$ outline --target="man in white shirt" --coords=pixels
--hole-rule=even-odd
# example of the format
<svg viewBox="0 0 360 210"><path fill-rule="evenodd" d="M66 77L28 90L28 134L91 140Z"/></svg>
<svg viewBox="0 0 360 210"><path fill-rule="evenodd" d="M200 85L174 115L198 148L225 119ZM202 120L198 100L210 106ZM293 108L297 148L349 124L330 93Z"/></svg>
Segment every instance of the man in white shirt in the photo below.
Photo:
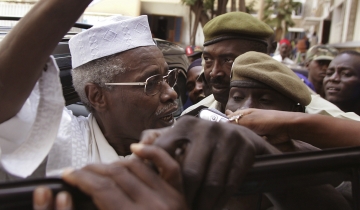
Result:
<svg viewBox="0 0 360 210"><path fill-rule="evenodd" d="M0 135L1 163L4 170L0 170L0 180L16 179L31 176L40 177L59 174L63 168L69 167L80 168L87 164L96 162L109 163L119 160L119 156L131 155L130 144L138 142L142 131L146 129L160 128L173 125L174 120L172 114L177 108L176 102L177 94L172 88L176 84L177 72L169 70L161 52L154 44L146 16L134 17L114 16L73 37L69 43L72 56L74 83L75 88L91 113L88 117L76 117L68 110L64 106L58 74L58 69L52 58L48 59L46 66L42 68L26 59L30 57L44 66L46 56L38 48L44 50L49 56L55 42L51 39L51 46L27 46L28 49L37 48L30 52L36 56L24 55L23 66L19 67L20 63L16 60L3 57L2 82L1 95L4 100L1 109L10 111L0 115ZM29 21L36 18L36 11L44 11L46 7L55 2L42 2L33 8L32 17L24 17ZM71 26L70 22L76 20L74 15L60 23L66 22L67 26L62 31ZM20 38L12 37L12 32L7 37L21 43ZM15 75L7 69L19 69L19 73ZM11 45L11 50L17 50L20 58L22 51ZM33 27L30 23L22 23L23 27ZM49 15L50 8L48 13L44 12L40 15ZM6 62L12 62L6 69ZM12 42L4 40L5 45ZM76 13L79 14L79 9L74 9ZM22 37L27 40L32 37ZM23 70L29 67L29 71ZM82 4L88 3L83 0ZM15 32L20 29L14 28ZM50 38L44 37L45 41ZM62 36L58 35L57 40Z"/></svg>
<svg viewBox="0 0 360 210"><path fill-rule="evenodd" d="M279 41L279 54L273 56L273 60L274 59L280 62L285 64L286 65L293 65L296 63L289 58L289 57L291 50L291 45L290 41L286 39L283 39Z"/></svg>

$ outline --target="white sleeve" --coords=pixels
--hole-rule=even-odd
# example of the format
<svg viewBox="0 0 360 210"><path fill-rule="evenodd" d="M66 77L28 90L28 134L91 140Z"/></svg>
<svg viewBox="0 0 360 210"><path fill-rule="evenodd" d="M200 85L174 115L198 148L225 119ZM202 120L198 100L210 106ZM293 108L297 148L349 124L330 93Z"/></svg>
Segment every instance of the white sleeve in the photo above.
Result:
<svg viewBox="0 0 360 210"><path fill-rule="evenodd" d="M1 166L9 173L21 177L26 177L32 174L45 158L49 152L57 135L61 118L62 111L64 106L64 99L62 95L62 90L59 78L59 71L56 65L53 56L47 61L47 70L43 72L38 82L35 86L32 92L20 111L17 115L7 121L0 124L0 156Z"/></svg>
<svg viewBox="0 0 360 210"><path fill-rule="evenodd" d="M305 113L326 115L338 118L347 119L358 121L360 121L360 116L359 116L353 112L346 112L346 113L341 110L335 105L319 96L320 95L311 95L312 99L310 105L306 106Z"/></svg>

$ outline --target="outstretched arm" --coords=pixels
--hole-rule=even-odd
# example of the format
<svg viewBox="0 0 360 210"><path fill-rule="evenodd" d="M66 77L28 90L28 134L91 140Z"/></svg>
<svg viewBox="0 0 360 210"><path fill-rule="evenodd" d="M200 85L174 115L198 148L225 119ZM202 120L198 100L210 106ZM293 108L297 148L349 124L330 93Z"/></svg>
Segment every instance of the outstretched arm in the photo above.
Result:
<svg viewBox="0 0 360 210"><path fill-rule="evenodd" d="M91 0L41 0L27 13L11 31L0 43L0 96L1 100L0 107L0 124L17 114L30 94L35 84L39 78L49 56L61 39L83 12Z"/></svg>
<svg viewBox="0 0 360 210"><path fill-rule="evenodd" d="M266 136L268 140L271 144L274 139L278 141L290 139L298 139L320 148L328 148L354 146L360 146L360 123L356 121L347 120L321 115L279 111L254 109L248 109L244 110L240 110L233 113L227 109L227 115L230 117L238 115L242 115L238 122L238 124L249 128L259 135Z"/></svg>

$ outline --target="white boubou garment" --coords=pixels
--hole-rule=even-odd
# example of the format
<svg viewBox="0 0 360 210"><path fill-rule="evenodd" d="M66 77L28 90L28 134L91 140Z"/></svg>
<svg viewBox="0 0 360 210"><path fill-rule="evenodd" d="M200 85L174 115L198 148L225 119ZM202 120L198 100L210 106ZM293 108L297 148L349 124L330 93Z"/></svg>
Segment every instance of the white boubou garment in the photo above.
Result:
<svg viewBox="0 0 360 210"><path fill-rule="evenodd" d="M29 97L18 114L5 122L0 124L0 160L1 164L0 175L0 181L30 177L57 176L67 167L80 168L89 163L110 163L120 159L116 152L108 143L101 131L95 119L91 114L87 117L77 117L64 107L64 102L61 85L59 78L59 70L53 57L47 61L47 70L43 72L41 77L35 86Z"/></svg>

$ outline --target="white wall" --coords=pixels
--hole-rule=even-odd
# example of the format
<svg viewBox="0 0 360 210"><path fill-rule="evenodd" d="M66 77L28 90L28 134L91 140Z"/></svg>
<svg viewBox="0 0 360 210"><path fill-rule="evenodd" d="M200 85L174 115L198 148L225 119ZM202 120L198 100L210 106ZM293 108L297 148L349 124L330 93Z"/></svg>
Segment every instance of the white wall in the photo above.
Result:
<svg viewBox="0 0 360 210"><path fill-rule="evenodd" d="M142 1L144 2L141 2L141 14L166 15L164 16L179 16L183 17L182 30L180 44L184 46L189 45L190 41L189 26L189 7L184 5L180 3L176 4L172 3L147 2ZM197 31L196 41L196 45L202 46L204 39L203 33L201 27L199 27Z"/></svg>
<svg viewBox="0 0 360 210"><path fill-rule="evenodd" d="M32 3L24 3L6 2L0 2L0 15L5 16L11 16L22 17L32 8L34 4ZM0 26L7 26L12 27L18 22L16 21L0 21Z"/></svg>
<svg viewBox="0 0 360 210"><path fill-rule="evenodd" d="M99 0L99 1L95 3L90 5L85 11L85 12L98 13L121 14L127 16L139 16L140 14L140 0Z"/></svg>
<svg viewBox="0 0 360 210"><path fill-rule="evenodd" d="M355 23L354 33L354 37L353 41L360 41L360 2L358 2L357 13Z"/></svg>
<svg viewBox="0 0 360 210"><path fill-rule="evenodd" d="M345 5L343 3L341 4L337 4L334 8L332 12L332 16L331 21L332 19L331 26L329 41L330 44L334 43L338 43L341 42L342 38L344 14L344 9Z"/></svg>

